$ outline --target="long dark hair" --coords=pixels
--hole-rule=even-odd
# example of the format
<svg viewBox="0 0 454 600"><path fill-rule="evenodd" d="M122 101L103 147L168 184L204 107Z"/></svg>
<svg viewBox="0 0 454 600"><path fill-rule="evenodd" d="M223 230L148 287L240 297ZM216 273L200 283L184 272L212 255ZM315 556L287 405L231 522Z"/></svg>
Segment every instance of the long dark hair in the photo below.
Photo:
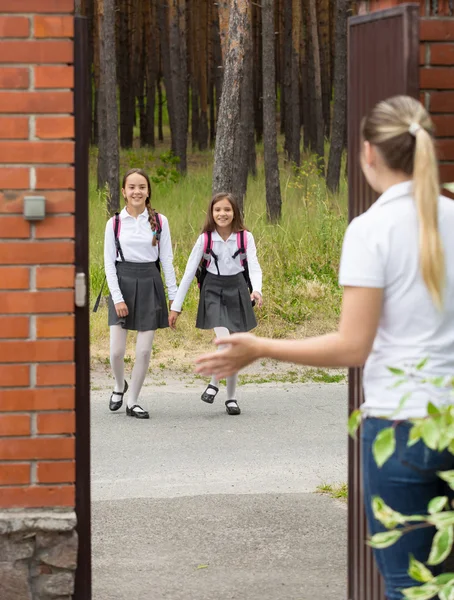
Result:
<svg viewBox="0 0 454 600"><path fill-rule="evenodd" d="M233 210L232 230L233 234L246 229L236 198L233 194L226 192L220 192L213 195L210 201L206 215L206 219L202 229L202 233L207 232L212 232L216 230L216 226L213 217L213 208L216 203L224 199L228 200L231 205Z"/></svg>
<svg viewBox="0 0 454 600"><path fill-rule="evenodd" d="M155 209L151 207L151 203L150 203L152 192L151 184L149 177L145 171L139 168L132 168L126 172L123 178L122 185L123 190L126 184L127 179L130 175L134 174L138 174L144 177L147 183L148 190L147 191L148 194L145 203L148 213L149 217L148 218L151 228L154 233L157 229L157 222ZM156 234L153 237L152 245L156 247L157 241Z"/></svg>

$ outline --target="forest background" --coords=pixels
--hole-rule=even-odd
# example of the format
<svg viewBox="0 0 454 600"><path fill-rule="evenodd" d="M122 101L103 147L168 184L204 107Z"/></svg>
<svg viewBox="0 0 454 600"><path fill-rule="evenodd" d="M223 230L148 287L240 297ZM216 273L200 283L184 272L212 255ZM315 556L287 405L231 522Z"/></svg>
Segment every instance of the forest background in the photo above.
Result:
<svg viewBox="0 0 454 600"><path fill-rule="evenodd" d="M120 183L122 174L131 167L143 167L150 175L153 186L152 205L169 218L178 282L182 277L186 261L202 225L212 191L231 190L240 201L247 226L255 236L264 277L264 306L259 314L258 334L276 337L298 337L331 331L338 319L341 295L337 278L342 239L347 224L346 141L347 18L358 12L358 3L350 0L167 0L76 0L76 12L89 18L92 91L90 100L91 120L90 185L90 272L92 304L103 282L103 246L105 222L121 206ZM194 329L198 290L195 283L189 292L177 331L160 331L153 353L159 369L192 370L193 356L211 345L212 334ZM92 358L107 364L109 352L106 304L91 319ZM286 379L338 380L340 376L317 371L288 371ZM133 357L134 336L130 337L128 354Z"/></svg>

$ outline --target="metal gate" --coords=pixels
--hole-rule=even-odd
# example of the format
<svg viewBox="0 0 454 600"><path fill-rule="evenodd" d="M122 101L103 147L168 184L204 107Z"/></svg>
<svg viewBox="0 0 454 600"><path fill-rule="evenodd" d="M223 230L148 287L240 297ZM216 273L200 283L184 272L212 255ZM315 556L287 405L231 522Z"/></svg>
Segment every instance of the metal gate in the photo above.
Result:
<svg viewBox="0 0 454 600"><path fill-rule="evenodd" d="M398 94L404 94L419 98L419 4L404 4L394 8L349 19L348 64L348 158L349 220L368 209L376 199L376 195L366 182L362 174L359 163L361 118L379 101ZM361 475L361 459L359 443L349 439L349 450L348 555L348 600L380 600L384 598L381 578L376 569L371 549L366 545L367 531L363 507ZM358 369L351 369L349 373L349 413L362 403L362 372Z"/></svg>

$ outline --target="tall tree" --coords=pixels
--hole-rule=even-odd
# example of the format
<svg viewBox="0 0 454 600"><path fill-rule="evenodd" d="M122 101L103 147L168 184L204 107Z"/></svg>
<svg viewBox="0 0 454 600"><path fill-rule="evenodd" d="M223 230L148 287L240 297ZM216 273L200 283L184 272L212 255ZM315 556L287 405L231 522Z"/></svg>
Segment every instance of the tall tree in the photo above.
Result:
<svg viewBox="0 0 454 600"><path fill-rule="evenodd" d="M323 115L325 127L325 134L328 138L330 134L331 86L331 46L330 42L331 38L330 33L330 0L318 0L317 6L319 30L320 50L321 72L322 97L323 109Z"/></svg>
<svg viewBox="0 0 454 600"><path fill-rule="evenodd" d="M315 82L315 106L316 128L316 145L315 150L319 157L320 161L319 165L324 173L324 125L323 116L322 95L321 74L320 53L317 20L316 0L309 0L311 34L313 53L313 58Z"/></svg>
<svg viewBox="0 0 454 600"><path fill-rule="evenodd" d="M300 41L302 25L301 0L292 0L292 22L291 45L291 95L290 108L291 112L289 116L291 123L292 135L288 149L289 159L298 166L300 163L301 122L300 95L301 91L300 72Z"/></svg>
<svg viewBox="0 0 454 600"><path fill-rule="evenodd" d="M104 189L107 183L109 193L109 211L113 212L119 209L119 159L117 103L116 88L116 62L111 58L115 56L115 0L97 0L97 12L99 36L99 58L100 66L98 112L99 134L98 157L98 189Z"/></svg>
<svg viewBox="0 0 454 600"><path fill-rule="evenodd" d="M347 101L347 28L348 8L349 0L337 0L336 5L336 14L335 29L336 33L335 50L334 75L334 95L333 118L331 141L327 177L327 184L329 189L333 191L337 190L339 185L342 155L344 147L346 133Z"/></svg>
<svg viewBox="0 0 454 600"><path fill-rule="evenodd" d="M264 120L263 124L264 136L264 153L266 188L266 198L267 214L270 221L275 222L279 220L281 215L281 199L277 145L276 116L275 49L274 18L274 0L262 0L262 20L263 80L263 108Z"/></svg>
<svg viewBox="0 0 454 600"><path fill-rule="evenodd" d="M228 36L228 48L224 63L224 75L221 102L218 117L212 187L213 193L232 190L233 185L235 147L237 143L240 118L240 111L241 85L243 76L246 38L250 33L248 13L249 0L231 0Z"/></svg>

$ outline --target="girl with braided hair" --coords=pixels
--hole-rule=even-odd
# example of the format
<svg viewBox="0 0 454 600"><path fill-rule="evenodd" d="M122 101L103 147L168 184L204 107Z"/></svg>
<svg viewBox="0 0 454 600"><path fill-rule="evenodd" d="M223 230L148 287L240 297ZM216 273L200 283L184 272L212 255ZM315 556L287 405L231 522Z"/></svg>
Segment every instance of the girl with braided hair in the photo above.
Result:
<svg viewBox="0 0 454 600"><path fill-rule="evenodd" d="M115 380L115 387L108 404L111 411L119 410L128 387L124 377L124 360L128 330L137 331L136 352L126 410L128 416L143 419L149 419L149 413L138 404L138 398L148 369L154 336L156 329L168 327L168 312L164 288L160 273L161 266L164 273L170 304L176 294L177 289L170 232L167 218L163 214L158 215L151 206L151 185L147 175L142 169L130 169L123 178L122 192L126 205L120 213L108 220L105 231L104 257L106 277L110 293L108 304L108 321L110 329L110 361Z"/></svg>

